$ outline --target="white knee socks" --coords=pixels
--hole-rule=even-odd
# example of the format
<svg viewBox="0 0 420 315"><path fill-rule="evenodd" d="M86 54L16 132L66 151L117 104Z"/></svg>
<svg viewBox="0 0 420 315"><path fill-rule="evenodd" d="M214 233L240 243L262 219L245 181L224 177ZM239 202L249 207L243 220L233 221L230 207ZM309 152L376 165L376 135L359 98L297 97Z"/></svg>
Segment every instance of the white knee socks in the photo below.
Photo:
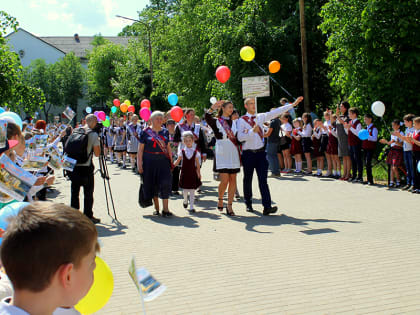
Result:
<svg viewBox="0 0 420 315"><path fill-rule="evenodd" d="M188 195L189 193L189 198L190 210L194 209L195 191L194 189L183 189L183 193L184 201L185 205L188 201Z"/></svg>

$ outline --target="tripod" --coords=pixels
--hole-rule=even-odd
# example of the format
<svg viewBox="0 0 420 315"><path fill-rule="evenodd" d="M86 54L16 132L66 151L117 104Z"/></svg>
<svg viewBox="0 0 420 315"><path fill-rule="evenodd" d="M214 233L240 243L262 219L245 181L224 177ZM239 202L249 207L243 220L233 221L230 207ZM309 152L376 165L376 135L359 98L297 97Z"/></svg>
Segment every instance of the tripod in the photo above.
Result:
<svg viewBox="0 0 420 315"><path fill-rule="evenodd" d="M117 218L114 204L113 199L111 188L109 180L109 175L105 157L104 154L104 145L103 140L101 135L100 138L100 146L101 150L99 158L100 172L104 182L104 188L105 192L108 215L111 216L110 211L108 199L108 190L109 192L110 199L112 206L114 215L114 219L117 220ZM108 185L105 184L107 183Z"/></svg>

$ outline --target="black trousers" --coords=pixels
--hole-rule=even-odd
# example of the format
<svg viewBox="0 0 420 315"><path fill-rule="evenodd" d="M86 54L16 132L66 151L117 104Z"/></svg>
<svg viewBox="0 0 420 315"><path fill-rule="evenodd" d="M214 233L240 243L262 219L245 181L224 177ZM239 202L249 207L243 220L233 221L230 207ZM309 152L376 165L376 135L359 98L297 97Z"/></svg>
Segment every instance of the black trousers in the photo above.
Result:
<svg viewBox="0 0 420 315"><path fill-rule="evenodd" d="M362 179L363 177L363 163L361 151L361 144L354 146L349 146L351 159L352 165L352 178Z"/></svg>
<svg viewBox="0 0 420 315"><path fill-rule="evenodd" d="M363 149L364 157L366 168L367 178L368 182L373 183L372 166L372 161L375 150L373 150Z"/></svg>
<svg viewBox="0 0 420 315"><path fill-rule="evenodd" d="M414 173L414 189L420 189L420 173L418 169L418 163L420 163L420 151L413 151L413 155Z"/></svg>
<svg viewBox="0 0 420 315"><path fill-rule="evenodd" d="M242 154L242 161L244 174L243 181L244 196L245 202L248 207L252 207L252 182L254 170L256 171L258 180L259 188L261 195L264 208L271 208L271 197L267 181L268 169L268 163L265 151L253 152L248 150L244 150Z"/></svg>
<svg viewBox="0 0 420 315"><path fill-rule="evenodd" d="M180 172L181 168L182 167L178 166L174 168L172 172L172 191L177 191L179 190L179 186Z"/></svg>
<svg viewBox="0 0 420 315"><path fill-rule="evenodd" d="M86 167L81 166L81 167L76 166L73 172L69 172L69 177L71 181L71 207L76 209L80 209L80 205L79 198L80 188L83 187L84 195L84 207L83 212L87 217L92 218L93 216L93 205L94 197L93 199L94 187L94 169L93 165Z"/></svg>

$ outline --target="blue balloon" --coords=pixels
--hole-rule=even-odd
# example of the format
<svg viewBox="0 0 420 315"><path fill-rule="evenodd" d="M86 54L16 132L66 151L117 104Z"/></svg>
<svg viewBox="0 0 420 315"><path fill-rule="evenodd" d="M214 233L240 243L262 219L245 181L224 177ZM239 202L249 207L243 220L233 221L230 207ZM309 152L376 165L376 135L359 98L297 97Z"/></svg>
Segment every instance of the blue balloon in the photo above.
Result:
<svg viewBox="0 0 420 315"><path fill-rule="evenodd" d="M0 114L0 119L17 124L20 128L22 131L22 121L21 117L17 114L13 112L5 112Z"/></svg>
<svg viewBox="0 0 420 315"><path fill-rule="evenodd" d="M6 230L9 223L8 220L9 218L17 215L25 206L29 205L29 203L27 202L15 202L10 204L9 204L4 207L0 210L0 228L4 230ZM2 238L0 238L0 245L2 241Z"/></svg>
<svg viewBox="0 0 420 315"><path fill-rule="evenodd" d="M110 119L109 116L106 116L106 120L109 120Z"/></svg>
<svg viewBox="0 0 420 315"><path fill-rule="evenodd" d="M168 101L170 105L175 106L178 102L178 96L174 93L170 93L168 96Z"/></svg>
<svg viewBox="0 0 420 315"><path fill-rule="evenodd" d="M5 110L5 109L1 107L0 108L0 114L6 111Z"/></svg>
<svg viewBox="0 0 420 315"><path fill-rule="evenodd" d="M420 174L420 160L417 165L417 169Z"/></svg>
<svg viewBox="0 0 420 315"><path fill-rule="evenodd" d="M360 140L364 141L368 139L369 137L369 132L365 129L363 129L359 131L358 136Z"/></svg>
<svg viewBox="0 0 420 315"><path fill-rule="evenodd" d="M90 114L92 111L91 107L86 107L86 109L85 109L88 114Z"/></svg>

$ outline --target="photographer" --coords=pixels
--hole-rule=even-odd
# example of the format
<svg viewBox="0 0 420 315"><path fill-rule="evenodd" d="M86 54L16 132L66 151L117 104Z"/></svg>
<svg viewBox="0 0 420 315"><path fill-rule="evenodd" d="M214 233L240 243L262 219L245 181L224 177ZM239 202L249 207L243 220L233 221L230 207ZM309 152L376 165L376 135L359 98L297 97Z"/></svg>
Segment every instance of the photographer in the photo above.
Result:
<svg viewBox="0 0 420 315"><path fill-rule="evenodd" d="M101 153L100 142L98 134L98 130L102 126L98 124L96 115L90 114L86 117L86 125L76 129L73 132L66 143L65 150L69 157L76 159L77 163L73 171L69 175L71 182L71 207L78 209L80 208L79 201L80 186L84 188L84 214L95 224L101 221L93 216L93 203L94 181L94 167L92 159L93 153L97 158Z"/></svg>

